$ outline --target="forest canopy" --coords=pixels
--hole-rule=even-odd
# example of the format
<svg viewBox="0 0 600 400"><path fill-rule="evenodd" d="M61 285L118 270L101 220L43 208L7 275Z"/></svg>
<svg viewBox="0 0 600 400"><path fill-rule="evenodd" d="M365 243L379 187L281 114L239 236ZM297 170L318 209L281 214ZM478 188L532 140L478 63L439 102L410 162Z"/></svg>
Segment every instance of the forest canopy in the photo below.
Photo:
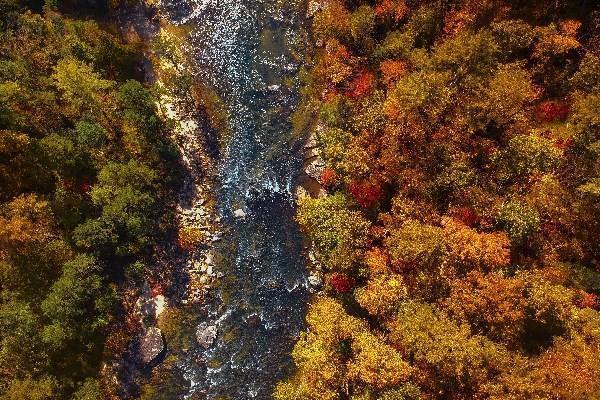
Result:
<svg viewBox="0 0 600 400"><path fill-rule="evenodd" d="M48 400L53 399L94 400L103 398L98 380L102 361L123 350L114 340L112 345L105 338L118 322L119 285L133 264L139 269L139 261L156 239L168 183L172 181L170 167L173 151L155 106L156 96L152 89L142 84L138 66L142 58L141 44L125 43L112 27L95 22L74 2L50 2L42 8L25 2L0 0L0 398L8 400ZM62 15L58 10L73 11Z"/></svg>
<svg viewBox="0 0 600 400"><path fill-rule="evenodd" d="M320 2L310 22L316 48L304 74L302 112L315 115L317 144L326 165L319 178L328 195L300 200L297 219L313 243L313 249L325 273L326 289L313 300L307 319L308 327L293 351L296 370L290 378L277 386L274 395L277 400L540 399L591 399L600 397L600 224L600 10L593 2L486 0L429 1L388 0L368 1L331 0Z"/></svg>

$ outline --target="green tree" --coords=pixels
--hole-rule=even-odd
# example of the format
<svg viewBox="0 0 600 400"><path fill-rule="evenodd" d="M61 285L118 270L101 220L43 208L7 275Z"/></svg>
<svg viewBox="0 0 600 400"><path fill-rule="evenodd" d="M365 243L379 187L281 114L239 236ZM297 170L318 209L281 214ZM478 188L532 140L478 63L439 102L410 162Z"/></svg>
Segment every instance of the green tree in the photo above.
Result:
<svg viewBox="0 0 600 400"><path fill-rule="evenodd" d="M62 98L71 109L70 111L76 115L88 111L94 113L101 109L101 102L107 91L113 87L114 83L108 80L103 79L92 67L78 60L66 58L59 61L55 67L55 72L52 76L58 89L62 94Z"/></svg>
<svg viewBox="0 0 600 400"><path fill-rule="evenodd" d="M354 266L362 259L367 242L368 229L370 225L362 216L360 212L350 210L346 198L341 193L336 195L315 199L305 198L300 201L297 219L313 241L325 265L332 270L347 270Z"/></svg>
<svg viewBox="0 0 600 400"><path fill-rule="evenodd" d="M56 382L51 378L45 377L38 380L27 378L23 380L16 380L11 382L4 394L0 395L0 399L5 400L20 400L24 399L35 400L52 400L55 398L56 390Z"/></svg>
<svg viewBox="0 0 600 400"><path fill-rule="evenodd" d="M408 356L416 361L425 363L436 372L432 375L438 378L426 383L436 388L440 394L461 391L476 391L493 376L510 368L512 364L512 360L508 352L502 346L498 346L482 336L472 335L467 325L457 325L442 312L430 305L411 302L404 305L394 321L389 323L390 338L393 343L403 349Z"/></svg>
<svg viewBox="0 0 600 400"><path fill-rule="evenodd" d="M372 36L374 32L375 24L375 16L372 8L367 5L360 5L358 9L351 14L350 21L350 29L352 36L361 52L367 51L371 49L373 45L373 41Z"/></svg>
<svg viewBox="0 0 600 400"><path fill-rule="evenodd" d="M502 204L496 217L496 221L505 229L512 242L516 244L522 244L534 233L538 230L540 222L539 217L536 211L527 205L515 199L512 199Z"/></svg>
<svg viewBox="0 0 600 400"><path fill-rule="evenodd" d="M98 332L105 328L108 322L107 315L111 309L113 300L111 292L106 288L104 279L101 274L102 270L98 263L93 257L86 255L79 255L64 265L62 275L52 286L47 296L42 303L41 307L44 314L51 322L42 332L43 340L52 348L58 350L63 349L69 342L78 341L85 343L90 342Z"/></svg>
<svg viewBox="0 0 600 400"><path fill-rule="evenodd" d="M24 303L12 300L0 305L0 376L3 383L24 378L44 370L48 365L47 352L40 339L39 335L42 325L40 318L35 314L31 307ZM3 293L8 297L11 293Z"/></svg>
<svg viewBox="0 0 600 400"><path fill-rule="evenodd" d="M95 379L91 378L87 379L75 393L72 400L101 400L103 397L101 392L99 382Z"/></svg>
<svg viewBox="0 0 600 400"><path fill-rule="evenodd" d="M75 229L74 236L78 244L85 248L92 248L98 245L103 246L115 244L117 237L118 241L117 251L121 254L129 254L150 243L154 235L154 218L156 218L157 204L155 193L158 186L156 173L150 167L131 159L128 163L109 163L98 173L98 183L90 190L93 203L101 208L101 216L95 220L89 220Z"/></svg>

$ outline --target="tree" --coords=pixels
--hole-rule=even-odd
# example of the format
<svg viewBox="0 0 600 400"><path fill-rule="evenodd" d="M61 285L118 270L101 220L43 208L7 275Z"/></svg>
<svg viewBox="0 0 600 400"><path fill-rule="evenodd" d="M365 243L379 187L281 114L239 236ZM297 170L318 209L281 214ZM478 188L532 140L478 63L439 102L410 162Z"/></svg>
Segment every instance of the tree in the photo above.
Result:
<svg viewBox="0 0 600 400"><path fill-rule="evenodd" d="M377 337L369 333L362 333L354 337L352 344L352 349L354 356L348 367L348 378L363 382L376 389L383 389L393 387L408 379L411 373L411 367L394 348L387 344Z"/></svg>
<svg viewBox="0 0 600 400"><path fill-rule="evenodd" d="M118 244L117 251L123 254L131 253L150 243L154 235L153 228L153 221L156 211L156 202L155 191L157 187L157 176L155 172L145 165L131 159L128 163L109 163L98 173L98 183L90 190L93 203L101 208L101 216L97 219L87 221L75 229L74 236L79 245L85 248Z"/></svg>
<svg viewBox="0 0 600 400"><path fill-rule="evenodd" d="M83 148L91 152L98 151L109 139L109 134L104 128L97 123L85 120L81 120L76 123L74 132L73 133L76 143Z"/></svg>
<svg viewBox="0 0 600 400"><path fill-rule="evenodd" d="M159 134L161 129L161 125L155 109L155 102L151 94L140 82L133 80L129 80L119 87L118 100L122 108L123 124L123 129L125 133L123 140L127 148L133 153L139 156L143 155L147 159L154 162L160 160L160 155L158 154Z"/></svg>
<svg viewBox="0 0 600 400"><path fill-rule="evenodd" d="M539 229L539 217L536 211L527 205L516 199L511 199L501 205L496 218L497 223L504 228L513 243L518 245L523 243L534 233Z"/></svg>
<svg viewBox="0 0 600 400"><path fill-rule="evenodd" d="M70 342L80 342L87 343L94 339L94 335L108 324L107 315L111 309L113 300L111 293L106 289L103 277L100 275L102 270L94 258L87 255L79 255L64 265L62 275L52 286L47 296L42 303L41 307L44 314L52 323L44 328L42 335L43 339L53 350L61 350Z"/></svg>
<svg viewBox="0 0 600 400"><path fill-rule="evenodd" d="M95 113L101 108L100 104L104 95L107 90L111 89L114 83L108 80L103 79L92 67L82 62L72 58L66 58L60 60L55 67L53 78L57 87L62 94L63 99L74 115L79 115L85 111Z"/></svg>
<svg viewBox="0 0 600 400"><path fill-rule="evenodd" d="M508 266L510 259L510 244L509 239L506 234L502 232L486 233L480 233L451 218L444 218L442 222L445 236L448 240L449 252L448 260L461 266L469 269L496 270Z"/></svg>
<svg viewBox="0 0 600 400"><path fill-rule="evenodd" d="M0 378L2 382L9 382L25 378L46 368L48 364L47 353L39 337L39 333L42 327L42 322L29 305L13 300L0 305Z"/></svg>
<svg viewBox="0 0 600 400"><path fill-rule="evenodd" d="M385 60L380 63L380 68L382 75L382 81L388 88L392 86L395 82L403 77L407 74L409 70L409 66L406 61L398 60Z"/></svg>
<svg viewBox="0 0 600 400"><path fill-rule="evenodd" d="M58 274L60 270L60 265L71 254L65 243L58 238L56 226L48 203L35 195L24 195L18 197L4 206L0 213L0 282L2 289L12 291L13 296L22 296L30 300L38 298L47 288L49 284Z"/></svg>
<svg viewBox="0 0 600 400"><path fill-rule="evenodd" d="M34 188L39 188L42 190L47 190L49 186L50 180L47 173L38 162L35 152L35 141L23 133L11 131L0 131L0 199L6 201Z"/></svg>
<svg viewBox="0 0 600 400"><path fill-rule="evenodd" d="M365 329L365 324L361 321L348 315L340 304L332 299L320 298L311 306L307 315L307 321L310 329L309 333L303 333L294 348L292 355L297 368L295 374L287 381L279 383L275 390L274 397L278 400L333 400L339 398L339 393L348 380L343 362L348 358L347 349L347 343L356 334Z"/></svg>
<svg viewBox="0 0 600 400"><path fill-rule="evenodd" d="M385 39L375 50L375 56L381 59L394 58L407 58L414 44L415 36L413 32L407 31L393 31L388 33Z"/></svg>
<svg viewBox="0 0 600 400"><path fill-rule="evenodd" d="M87 379L75 393L73 399L74 400L102 400L102 395L98 381L94 379L90 378L91 379Z"/></svg>
<svg viewBox="0 0 600 400"><path fill-rule="evenodd" d="M386 244L390 252L392 262L408 267L419 266L427 267L435 265L448 251L447 241L442 228L434 226L423 224L417 221L409 220L398 229L393 231L387 240Z"/></svg>
<svg viewBox="0 0 600 400"><path fill-rule="evenodd" d="M316 36L323 39L334 38L344 39L350 36L350 22L351 14L344 4L346 2L339 0L328 1L314 16L314 22L313 30Z"/></svg>
<svg viewBox="0 0 600 400"><path fill-rule="evenodd" d="M450 296L444 300L444 307L453 318L469 324L475 332L485 335L493 340L514 348L518 348L525 330L528 302L526 296L527 291L526 282L520 278L510 279L498 273L485 274L473 271L469 273L464 279L456 280L451 283Z"/></svg>
<svg viewBox="0 0 600 400"><path fill-rule="evenodd" d="M114 279L121 279L120 271L109 271L107 266L134 264L140 251L159 231L158 202L168 182L167 139L161 137L164 129L155 109L155 98L142 84L126 80L139 74L137 67L142 57L140 44L125 44L120 36L110 33L112 27L92 21L89 14L84 20L62 15L50 4L40 13L39 4L0 0L0 207L0 398L41 400L100 399L99 382L94 380L102 363L106 327L112 316ZM127 259L118 259L116 254L126 255ZM84 247L88 254L77 254Z"/></svg>
<svg viewBox="0 0 600 400"><path fill-rule="evenodd" d="M494 37L500 48L504 57L509 57L527 54L533 47L535 36L534 28L523 20L503 20L505 21L494 22L491 26Z"/></svg>
<svg viewBox="0 0 600 400"><path fill-rule="evenodd" d="M87 169L84 156L70 139L57 134L50 134L42 139L39 143L45 158L45 162L51 170L55 172L58 176L68 180L73 180L85 173Z"/></svg>
<svg viewBox="0 0 600 400"><path fill-rule="evenodd" d="M349 269L362 259L366 245L368 229L370 224L362 216L359 212L350 210L344 195L338 194L318 199L305 198L300 200L297 220L310 236L324 262L328 269L341 271Z"/></svg>
<svg viewBox="0 0 600 400"><path fill-rule="evenodd" d="M277 387L280 399L392 400L424 398L513 400L594 398L598 392L598 326L599 290L598 265L600 146L600 35L597 3L562 1L519 2L504 0L415 1L391 0L335 1L317 6L313 29L317 44L303 79L307 83L302 100L319 111L315 123L319 149L328 169L323 178L336 193L317 200L301 201L298 216L324 266L328 284L318 298L322 313L311 313L307 333L298 342L297 374ZM354 232L356 220L366 223ZM344 327L352 322L352 333Z"/></svg>
<svg viewBox="0 0 600 400"><path fill-rule="evenodd" d="M450 104L455 88L450 83L451 75L444 71L438 72L418 71L410 74L399 80L395 88L388 96L385 106L386 114L391 118L395 120L401 120L418 119L434 126L436 121L441 118L446 109Z"/></svg>
<svg viewBox="0 0 600 400"><path fill-rule="evenodd" d="M356 298L359 304L369 312L373 316L385 317L391 315L395 312L402 302L407 300L408 296L408 291L401 275L378 275L371 278L365 287L357 290L356 294Z"/></svg>
<svg viewBox="0 0 600 400"><path fill-rule="evenodd" d="M333 170L339 171L346 155L346 150L352 138L352 134L341 129L334 128L324 130L318 133L317 139L321 152L323 158Z"/></svg>
<svg viewBox="0 0 600 400"><path fill-rule="evenodd" d="M504 179L522 179L534 173L549 173L559 166L561 159L562 153L560 149L556 147L552 141L544 137L537 135L517 135L510 139L506 148L497 158L500 177Z"/></svg>
<svg viewBox="0 0 600 400"><path fill-rule="evenodd" d="M356 201L360 206L364 208L368 208L372 206L378 202L381 198L383 194L382 188L377 184L366 182L353 181L349 186L348 190L353 196Z"/></svg>
<svg viewBox="0 0 600 400"><path fill-rule="evenodd" d="M51 378L45 377L38 380L27 378L23 380L16 380L11 382L5 393L0 396L1 400L20 400L24 399L35 400L53 400L56 392L56 382Z"/></svg>
<svg viewBox="0 0 600 400"><path fill-rule="evenodd" d="M565 92L561 84L568 80L568 76L574 73L576 69L576 54L581 45L577 39L577 32L582 23L572 20L565 20L557 26L553 24L549 26L539 27L536 30L538 39L535 44L531 58L536 64L534 68L535 73L548 89L552 93L561 94ZM562 67L556 68L557 64Z"/></svg>
<svg viewBox="0 0 600 400"><path fill-rule="evenodd" d="M413 383L407 383L395 389L385 391L379 396L377 400L416 400L421 399L421 393L420 388Z"/></svg>
<svg viewBox="0 0 600 400"><path fill-rule="evenodd" d="M474 102L476 108L479 108L479 119L483 128L491 123L502 126L524 119L527 108L539 95L539 91L534 87L530 73L519 64L507 64L500 66L488 82L488 86L483 92L482 100Z"/></svg>
<svg viewBox="0 0 600 400"><path fill-rule="evenodd" d="M455 74L457 79L462 80L488 76L493 72L498 62L499 48L492 35L489 31L485 30L474 32L463 30L455 36L447 40L445 40L435 47L431 58L431 62L434 68L439 71L451 72Z"/></svg>
<svg viewBox="0 0 600 400"><path fill-rule="evenodd" d="M586 53L579 66L578 71L571 77L571 82L575 89L585 92L591 92L600 87L600 57L594 54Z"/></svg>
<svg viewBox="0 0 600 400"><path fill-rule="evenodd" d="M528 305L527 311L530 315L531 321L531 326L528 331L529 335L525 343L529 348L537 349L547 347L551 344L555 336L563 335L566 332L567 326L573 315L575 299L575 293L571 290L561 285L556 285L537 275L533 274L527 277L528 285L527 289Z"/></svg>
<svg viewBox="0 0 600 400"><path fill-rule="evenodd" d="M370 50L373 45L373 41L372 36L374 32L375 24L375 15L372 8L363 4L356 9L350 16L350 31L356 45L360 52L364 52Z"/></svg>
<svg viewBox="0 0 600 400"><path fill-rule="evenodd" d="M417 362L424 362L434 371L434 375L426 380L427 385L435 387L439 394L457 392L477 392L480 386L500 372L508 370L511 366L511 357L504 348L491 342L483 336L472 335L468 326L455 324L442 312L431 306L414 302L409 302L404 305L395 319L388 324L391 342L403 349L406 355Z"/></svg>

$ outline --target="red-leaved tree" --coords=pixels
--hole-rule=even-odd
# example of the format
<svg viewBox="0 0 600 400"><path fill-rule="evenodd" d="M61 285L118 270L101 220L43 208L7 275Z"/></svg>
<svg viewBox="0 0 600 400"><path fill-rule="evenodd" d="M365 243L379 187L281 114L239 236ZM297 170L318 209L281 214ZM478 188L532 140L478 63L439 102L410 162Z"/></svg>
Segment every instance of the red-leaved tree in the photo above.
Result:
<svg viewBox="0 0 600 400"><path fill-rule="evenodd" d="M380 200L383 194L382 188L378 184L374 184L369 182L363 182L353 181L349 187L349 191L360 206L364 208L368 208L372 206Z"/></svg>
<svg viewBox="0 0 600 400"><path fill-rule="evenodd" d="M539 121L543 122L547 122L564 121L568 117L570 110L569 105L565 103L556 101L545 101L538 105L536 112L537 117Z"/></svg>
<svg viewBox="0 0 600 400"><path fill-rule="evenodd" d="M329 284L336 292L341 293L345 293L350 292L354 288L355 284L355 280L353 278L341 273L333 273L329 278Z"/></svg>

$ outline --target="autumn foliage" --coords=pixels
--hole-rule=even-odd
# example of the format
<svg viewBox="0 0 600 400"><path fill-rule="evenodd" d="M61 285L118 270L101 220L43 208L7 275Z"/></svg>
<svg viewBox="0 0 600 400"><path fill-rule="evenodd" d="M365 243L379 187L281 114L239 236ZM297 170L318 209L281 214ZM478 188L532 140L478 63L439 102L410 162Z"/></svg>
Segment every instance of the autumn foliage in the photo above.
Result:
<svg viewBox="0 0 600 400"><path fill-rule="evenodd" d="M318 116L318 142L329 176L337 178L328 196L299 203L298 221L311 240L328 278L328 289L318 295L308 314L308 330L296 345L293 356L298 370L275 388L276 400L554 399L559 400L593 399L600 397L600 302L600 223L600 21L598 4L569 1L520 2L507 0L411 1L327 1L313 19L313 30L320 35L305 94ZM327 26L333 12L341 17Z"/></svg>
<svg viewBox="0 0 600 400"><path fill-rule="evenodd" d="M379 201L383 193L382 189L379 185L368 182L362 182L357 181L350 183L348 190L353 196L356 201L361 207L366 208L370 207Z"/></svg>
<svg viewBox="0 0 600 400"><path fill-rule="evenodd" d="M341 293L345 293L350 292L353 288L355 284L355 279L344 274L339 273L335 273L330 276L328 280L329 284L336 292Z"/></svg>
<svg viewBox="0 0 600 400"><path fill-rule="evenodd" d="M328 168L326 168L321 172L319 182L320 180L321 185L323 185L326 189L333 188L338 182L338 178L337 174L334 169Z"/></svg>
<svg viewBox="0 0 600 400"><path fill-rule="evenodd" d="M537 110L536 110L538 119L543 122L565 121L569 115L570 109L569 105L561 102L553 101L547 101L538 105Z"/></svg>

